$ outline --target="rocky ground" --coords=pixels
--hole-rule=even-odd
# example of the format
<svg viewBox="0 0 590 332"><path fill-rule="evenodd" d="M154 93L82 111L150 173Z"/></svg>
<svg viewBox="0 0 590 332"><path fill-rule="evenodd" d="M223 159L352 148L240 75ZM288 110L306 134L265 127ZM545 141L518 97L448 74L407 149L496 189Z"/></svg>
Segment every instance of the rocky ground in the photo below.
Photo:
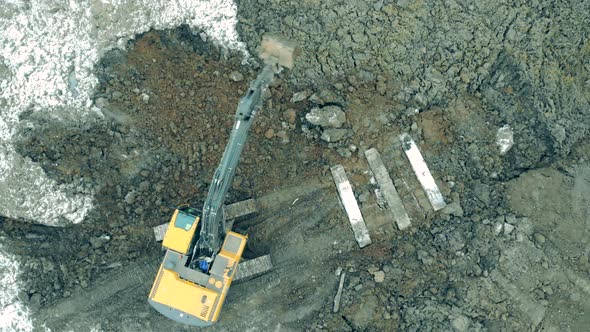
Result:
<svg viewBox="0 0 590 332"><path fill-rule="evenodd" d="M443 330L470 331L583 331L590 323L589 243L590 217L590 79L589 4L540 1L518 5L429 1L407 2L270 1L239 1L239 32L253 54L263 32L280 32L300 43L303 52L294 69L281 73L257 117L227 202L256 197L261 211L253 217L237 221L236 228L250 236L246 257L271 253L276 269L269 274L233 286L215 331L285 331L314 330L342 331ZM6 238L5 249L21 259L23 268L21 298L34 312L38 329L44 324L53 330L157 331L190 329L170 322L149 308L146 299L161 253L150 228L167 221L174 206L186 203L200 207L232 126L236 104L259 68L255 60L242 64L242 56L216 47L202 35L184 27L169 31L151 31L130 41L126 51L110 51L95 68L100 83L93 100L102 113L92 117L56 120L39 111L22 113L16 151L41 166L50 178L81 193L95 193L95 207L82 225L54 228L0 218L0 234ZM375 195L364 151L375 146L381 153L413 222L410 230L398 231ZM357 246L337 196L328 168L335 164L345 165L374 243L362 250ZM416 140L449 206L433 213L404 156L397 135L407 131ZM505 154L496 143L498 129L509 124L515 143ZM331 311L339 279L336 270L347 272L340 312Z"/></svg>

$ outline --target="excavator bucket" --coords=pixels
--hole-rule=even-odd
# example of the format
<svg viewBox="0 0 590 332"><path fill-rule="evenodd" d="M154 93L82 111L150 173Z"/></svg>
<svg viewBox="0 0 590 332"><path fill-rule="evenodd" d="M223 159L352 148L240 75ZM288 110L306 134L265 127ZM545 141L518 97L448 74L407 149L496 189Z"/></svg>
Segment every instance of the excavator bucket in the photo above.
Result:
<svg viewBox="0 0 590 332"><path fill-rule="evenodd" d="M273 34L265 34L262 39L261 45L259 51L260 58L261 58L267 63L276 62L278 65L292 69L295 59L299 54L300 52L295 43Z"/></svg>

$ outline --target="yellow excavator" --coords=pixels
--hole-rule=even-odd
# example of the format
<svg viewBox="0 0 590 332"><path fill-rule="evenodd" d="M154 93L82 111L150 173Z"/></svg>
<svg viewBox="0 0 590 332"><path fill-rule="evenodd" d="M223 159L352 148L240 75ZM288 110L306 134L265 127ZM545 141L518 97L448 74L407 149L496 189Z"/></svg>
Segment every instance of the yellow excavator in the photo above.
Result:
<svg viewBox="0 0 590 332"><path fill-rule="evenodd" d="M251 82L249 89L238 105L233 128L222 158L213 178L201 214L197 209L185 206L177 208L173 214L164 237L162 244L166 251L163 261L159 269L149 295L148 301L158 312L175 321L195 326L209 326L218 320L221 309L236 271L246 244L247 236L226 229L223 211L223 205L256 112L263 102L263 96L274 78L284 67L292 68L298 50L293 43L271 35L264 35L258 55L264 60L265 65L255 80Z"/></svg>

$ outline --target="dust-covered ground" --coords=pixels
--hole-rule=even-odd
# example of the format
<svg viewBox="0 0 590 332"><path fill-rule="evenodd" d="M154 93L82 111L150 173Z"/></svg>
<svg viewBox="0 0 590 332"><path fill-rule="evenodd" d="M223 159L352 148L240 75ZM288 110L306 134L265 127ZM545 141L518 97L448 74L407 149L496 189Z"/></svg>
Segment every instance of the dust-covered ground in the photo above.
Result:
<svg viewBox="0 0 590 332"><path fill-rule="evenodd" d="M393 331L397 330L514 331L584 331L590 324L590 265L589 260L590 198L590 3L538 1L517 4L505 2L375 1L261 1L238 2L238 31L253 55L263 32L280 33L298 42L303 52L295 67L280 74L258 114L227 203L253 197L259 201L259 214L237 221L236 230L249 234L247 258L270 253L276 268L269 274L233 285L219 321L211 331ZM257 73L260 63L242 61L243 54L219 48L198 31L182 26L174 30L150 31L129 41L125 51L109 51L94 68L99 83L92 101L101 111L94 116L56 120L39 111L21 113L14 147L21 156L39 165L50 179L76 193L94 192L94 207L81 224L56 229L11 219L0 219L4 250L21 260L20 299L32 310L36 329L128 331L194 330L165 319L149 307L146 298L163 252L153 238L152 227L168 221L174 206L186 203L200 207L229 135L237 102ZM375 185L363 152L373 146L379 150L413 223L409 230L399 231L374 193ZM374 243L359 250L339 201L328 167L342 163L350 178ZM402 151L397 134L408 132L417 142L449 206L433 213ZM511 127L515 144L504 154L496 143L498 129L506 125ZM311 112L337 112L340 121L313 124L305 115ZM340 267L346 274L340 311L332 310L339 279L335 272Z"/></svg>

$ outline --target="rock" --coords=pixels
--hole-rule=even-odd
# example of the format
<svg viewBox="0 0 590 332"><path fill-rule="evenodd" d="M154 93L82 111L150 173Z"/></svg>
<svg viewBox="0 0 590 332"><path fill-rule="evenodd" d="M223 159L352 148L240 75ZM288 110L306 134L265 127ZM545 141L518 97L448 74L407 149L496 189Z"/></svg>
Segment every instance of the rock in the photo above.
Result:
<svg viewBox="0 0 590 332"><path fill-rule="evenodd" d="M135 192L129 192L125 197L125 202L130 205L134 203L136 199L137 195Z"/></svg>
<svg viewBox="0 0 590 332"><path fill-rule="evenodd" d="M441 210L441 214L449 216L454 216L461 217L465 214L458 200L454 202L447 205Z"/></svg>
<svg viewBox="0 0 590 332"><path fill-rule="evenodd" d="M281 139L281 143L286 144L290 142L289 136L288 135L286 131L282 130L276 133L276 137L280 138Z"/></svg>
<svg viewBox="0 0 590 332"><path fill-rule="evenodd" d="M293 109L289 109L284 112L283 113L283 119L288 122L288 123L293 125L294 124L296 123L296 111Z"/></svg>
<svg viewBox="0 0 590 332"><path fill-rule="evenodd" d="M364 203L367 202L370 196L370 192L366 190L359 195L358 200L360 203Z"/></svg>
<svg viewBox="0 0 590 332"><path fill-rule="evenodd" d="M299 102L304 100L308 97L309 93L308 91L302 91L294 93L291 99L291 102Z"/></svg>
<svg viewBox="0 0 590 332"><path fill-rule="evenodd" d="M477 182L474 187L474 193L479 200L486 205L489 205L491 201L490 198L490 187L487 185L480 183L482 182Z"/></svg>
<svg viewBox="0 0 590 332"><path fill-rule="evenodd" d="M110 238L110 236L105 234L102 235L97 237L91 237L89 241L92 247L92 248L96 249L101 247L105 244L109 242Z"/></svg>
<svg viewBox="0 0 590 332"><path fill-rule="evenodd" d="M424 107L427 105L427 99L425 95L421 93L419 93L414 96L414 100L419 106Z"/></svg>
<svg viewBox="0 0 590 332"><path fill-rule="evenodd" d="M178 133L178 129L174 122L170 122L169 125L170 128L173 133L176 134Z"/></svg>
<svg viewBox="0 0 590 332"><path fill-rule="evenodd" d="M374 278L375 282L380 283L384 281L385 275L384 271L378 271L374 273Z"/></svg>
<svg viewBox="0 0 590 332"><path fill-rule="evenodd" d="M144 103L147 104L149 103L150 96L146 93L142 93L141 98Z"/></svg>
<svg viewBox="0 0 590 332"><path fill-rule="evenodd" d="M98 108L102 108L101 109L105 107L109 104L107 99L100 97L102 98L98 98L95 100L95 104Z"/></svg>
<svg viewBox="0 0 590 332"><path fill-rule="evenodd" d="M344 124L346 120L346 116L340 107L336 106L328 106L321 108L313 108L306 116L306 120L315 125L325 127L340 128Z"/></svg>
<svg viewBox="0 0 590 332"><path fill-rule="evenodd" d="M467 331L470 325L470 319L465 316L461 315L457 317L453 319L452 318L451 325L455 331L462 332Z"/></svg>
<svg viewBox="0 0 590 332"><path fill-rule="evenodd" d="M331 128L329 129L325 129L322 133L321 137L320 138L325 141L331 143L339 141L347 137L348 135L348 130L346 129L337 129Z"/></svg>
<svg viewBox="0 0 590 332"><path fill-rule="evenodd" d="M41 306L42 297L41 294L37 293L33 293L35 294L32 294L29 300L29 304L30 308L34 310L34 311L38 310Z"/></svg>
<svg viewBox="0 0 590 332"><path fill-rule="evenodd" d="M505 223L504 226L504 234L507 235L511 234L515 227L515 226L512 225L508 223Z"/></svg>
<svg viewBox="0 0 590 332"><path fill-rule="evenodd" d="M539 233L534 233L533 237L534 237L535 242L540 245L542 245L545 241L545 236Z"/></svg>
<svg viewBox="0 0 590 332"><path fill-rule="evenodd" d="M347 148L341 147L339 148L337 148L336 151L341 157L346 158L350 158L352 156L352 152Z"/></svg>
<svg viewBox="0 0 590 332"><path fill-rule="evenodd" d="M274 137L274 133L275 134L273 129L271 128L269 128L264 134L264 135L267 139L271 139Z"/></svg>
<svg viewBox="0 0 590 332"><path fill-rule="evenodd" d="M313 102L312 103L320 105L325 103L323 99L321 97L314 93L309 97L309 101Z"/></svg>
<svg viewBox="0 0 590 332"><path fill-rule="evenodd" d="M494 232L497 236L498 235L502 232L503 228L503 224L499 222L497 222L496 224L495 222L494 228Z"/></svg>
<svg viewBox="0 0 590 332"><path fill-rule="evenodd" d="M17 294L17 299L21 302L27 302L29 299L29 297L26 291L22 290L19 290Z"/></svg>
<svg viewBox="0 0 590 332"><path fill-rule="evenodd" d="M237 71L232 71L229 76L231 80L235 82L239 82L243 80L244 80L244 75Z"/></svg>
<svg viewBox="0 0 590 332"><path fill-rule="evenodd" d="M429 253L423 250L418 250L417 253L418 258L423 264L428 265L432 264L434 263L434 259L431 257Z"/></svg>
<svg viewBox="0 0 590 332"><path fill-rule="evenodd" d="M43 257L42 256L41 261L43 269L43 272L46 273L50 272L54 270L55 266L53 262Z"/></svg>
<svg viewBox="0 0 590 332"><path fill-rule="evenodd" d="M119 100L123 95L123 93L119 91L116 91L112 92L111 98L114 100Z"/></svg>
<svg viewBox="0 0 590 332"><path fill-rule="evenodd" d="M146 191L148 190L150 185L149 181L142 181L139 185L139 190L142 191Z"/></svg>
<svg viewBox="0 0 590 332"><path fill-rule="evenodd" d="M370 273L373 274L378 271L380 270L377 266L373 265L372 265L366 270Z"/></svg>
<svg viewBox="0 0 590 332"><path fill-rule="evenodd" d="M465 246L465 239L463 235L463 233L458 230L454 230L454 231L450 233L447 237L447 241L450 248L454 251L458 251L464 248Z"/></svg>
<svg viewBox="0 0 590 332"><path fill-rule="evenodd" d="M517 220L516 216L512 215L507 215L509 216L505 216L505 218L506 222L513 225L517 224Z"/></svg>

